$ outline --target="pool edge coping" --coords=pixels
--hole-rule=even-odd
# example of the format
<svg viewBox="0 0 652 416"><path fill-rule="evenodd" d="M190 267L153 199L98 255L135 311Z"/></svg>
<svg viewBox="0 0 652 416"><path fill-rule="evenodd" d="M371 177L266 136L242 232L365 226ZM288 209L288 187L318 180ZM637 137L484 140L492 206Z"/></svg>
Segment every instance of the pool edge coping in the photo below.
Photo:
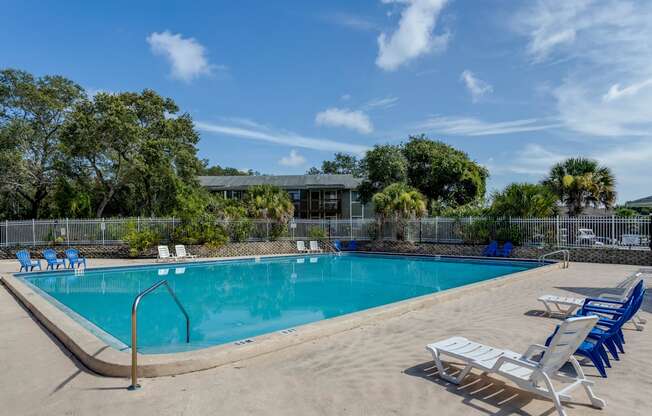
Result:
<svg viewBox="0 0 652 416"><path fill-rule="evenodd" d="M154 377L175 375L208 369L259 356L370 324L439 303L463 294L501 286L532 275L539 275L560 267L560 263L552 263L540 267L494 278L475 283L339 316L297 326L295 331L285 333L278 331L253 337L252 341L238 345L233 342L191 351L161 354L138 354L139 365L138 372L140 377ZM92 333L79 322L38 293L20 278L3 272L0 276L7 289L72 353L88 368L101 375L128 378L131 366L131 350L118 351ZM274 256L251 256L249 258Z"/></svg>

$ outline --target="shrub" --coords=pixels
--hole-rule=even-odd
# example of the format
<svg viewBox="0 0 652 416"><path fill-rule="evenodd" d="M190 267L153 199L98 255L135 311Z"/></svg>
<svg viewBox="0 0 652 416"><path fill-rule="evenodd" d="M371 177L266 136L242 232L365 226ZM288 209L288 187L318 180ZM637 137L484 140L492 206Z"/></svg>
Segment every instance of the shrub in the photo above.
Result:
<svg viewBox="0 0 652 416"><path fill-rule="evenodd" d="M308 231L308 235L310 239L317 240L324 240L327 238L326 233L324 229L320 227L311 227Z"/></svg>
<svg viewBox="0 0 652 416"><path fill-rule="evenodd" d="M287 237L288 235L289 237L287 224L283 223L273 223L270 227L269 234L269 238L271 241L275 241L282 237Z"/></svg>
<svg viewBox="0 0 652 416"><path fill-rule="evenodd" d="M247 219L243 219L229 223L228 229L228 233L231 241L238 242L243 242L247 240L250 236L253 230L253 224L251 220Z"/></svg>
<svg viewBox="0 0 652 416"><path fill-rule="evenodd" d="M182 244L191 245L206 245L212 248L217 248L222 246L228 242L228 235L222 226L209 222L188 222L176 228L173 236L173 240Z"/></svg>
<svg viewBox="0 0 652 416"><path fill-rule="evenodd" d="M134 225L130 223L128 233L125 235L124 240L129 247L129 255L133 257L139 256L149 249L157 245L160 241L160 236L155 232L149 229L138 231Z"/></svg>

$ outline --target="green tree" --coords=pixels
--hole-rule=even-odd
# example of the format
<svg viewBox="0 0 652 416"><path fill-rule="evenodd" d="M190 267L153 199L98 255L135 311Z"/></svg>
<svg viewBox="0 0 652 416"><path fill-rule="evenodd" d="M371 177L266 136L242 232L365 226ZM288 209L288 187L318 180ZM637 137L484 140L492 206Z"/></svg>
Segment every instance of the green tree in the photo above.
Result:
<svg viewBox="0 0 652 416"><path fill-rule="evenodd" d="M306 173L311 175L318 174L349 174L357 177L361 177L363 173L361 162L356 156L339 152L334 154L334 159L331 161L323 161L322 164L321 169L314 167L310 168Z"/></svg>
<svg viewBox="0 0 652 416"><path fill-rule="evenodd" d="M92 178L95 193L100 196L94 203L96 217L102 217L113 202L109 213L124 213L147 215L159 215L172 212L178 202L177 195L182 192L190 192L198 187L196 177L202 166L196 155L196 145L199 139L189 114L178 114L179 110L173 100L162 97L151 90L145 90L141 93L97 94L92 99L79 102L69 116L61 137L67 156L73 160L78 175Z"/></svg>
<svg viewBox="0 0 652 416"><path fill-rule="evenodd" d="M507 186L503 191L492 194L492 203L489 211L492 216L499 217L518 217L522 218L533 217L547 217L557 215L557 196L546 186L540 184L520 183L514 183Z"/></svg>
<svg viewBox="0 0 652 416"><path fill-rule="evenodd" d="M556 194L560 201L566 205L569 215L574 216L581 215L586 206L611 208L616 201L615 177L609 168L600 165L597 161L584 158L570 158L562 162L556 164L552 167L548 176L543 183L551 189Z"/></svg>
<svg viewBox="0 0 652 416"><path fill-rule="evenodd" d="M231 167L221 167L220 165L208 166L208 160L202 160L203 167L202 168L201 175L206 176L244 176L259 175L260 173L252 170L244 171Z"/></svg>
<svg viewBox="0 0 652 416"><path fill-rule="evenodd" d="M384 221L388 219L395 221L397 228L398 238L403 240L406 222L411 219L423 216L427 213L427 199L418 190L403 183L395 183L388 186L381 191L375 194L372 199L375 206L377 217L381 226Z"/></svg>
<svg viewBox="0 0 652 416"><path fill-rule="evenodd" d="M373 195L391 184L400 182L407 183L407 161L400 146L390 145L376 145L373 149L369 150L360 164L364 170L366 178L359 187L360 197L363 203L367 203L372 199Z"/></svg>
<svg viewBox="0 0 652 416"><path fill-rule="evenodd" d="M422 135L410 137L408 142L403 146L403 153L407 161L407 169L408 183L416 188L430 200L445 206L462 206L480 200L484 197L486 188L486 180L489 175L486 169L470 159L467 154L439 141L433 141Z"/></svg>
<svg viewBox="0 0 652 416"><path fill-rule="evenodd" d="M10 207L12 216L39 218L47 214L44 210L46 201L58 176L61 161L60 138L63 123L74 104L84 96L84 91L80 86L62 76L46 76L37 78L27 72L13 69L0 70L0 176L2 180L0 184L0 197L16 200Z"/></svg>
<svg viewBox="0 0 652 416"><path fill-rule="evenodd" d="M256 218L270 220L285 224L293 217L294 211L294 206L286 191L278 187L271 185L256 185L249 188L246 193L244 199L246 208L248 213L252 218Z"/></svg>

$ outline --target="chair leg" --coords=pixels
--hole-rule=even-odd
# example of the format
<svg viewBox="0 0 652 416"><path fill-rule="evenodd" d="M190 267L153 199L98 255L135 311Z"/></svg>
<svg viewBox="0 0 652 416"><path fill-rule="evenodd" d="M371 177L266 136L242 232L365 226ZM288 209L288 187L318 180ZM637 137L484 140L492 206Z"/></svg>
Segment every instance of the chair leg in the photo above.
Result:
<svg viewBox="0 0 652 416"><path fill-rule="evenodd" d="M616 348L616 344L613 339L609 339L605 340L604 345L608 349L612 356L615 360L619 360L619 357L618 352Z"/></svg>
<svg viewBox="0 0 652 416"><path fill-rule="evenodd" d="M547 393L552 400L559 415L560 416L568 416L564 409L559 394L555 391L551 381L547 375L543 374L543 380L546 386Z"/></svg>
<svg viewBox="0 0 652 416"><path fill-rule="evenodd" d="M571 356L569 360L574 368L578 378L581 380L581 384L585 391L593 407L600 409L604 408L606 406L606 402L602 399L598 398L594 393L591 387L594 383L591 381L586 379L586 377L581 367L575 357Z"/></svg>
<svg viewBox="0 0 652 416"><path fill-rule="evenodd" d="M607 376L605 368L601 357L599 353L594 350L589 353L589 357L598 371L602 377L607 378Z"/></svg>
<svg viewBox="0 0 652 416"><path fill-rule="evenodd" d="M599 354L602 359L604 364L607 368L611 368L611 366L609 358L605 349L603 348L598 348L598 350Z"/></svg>
<svg viewBox="0 0 652 416"><path fill-rule="evenodd" d="M459 384L462 380L468 374L472 367L469 365L466 366L457 377L455 377L447 373L440 358L440 354L438 350L433 350L427 349L431 352L440 376L441 378L454 384Z"/></svg>

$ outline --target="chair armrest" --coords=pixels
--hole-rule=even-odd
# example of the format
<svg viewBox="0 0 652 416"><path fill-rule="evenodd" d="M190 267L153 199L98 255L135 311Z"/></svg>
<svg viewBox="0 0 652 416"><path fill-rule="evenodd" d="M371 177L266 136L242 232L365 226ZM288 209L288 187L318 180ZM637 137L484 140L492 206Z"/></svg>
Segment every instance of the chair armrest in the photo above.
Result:
<svg viewBox="0 0 652 416"><path fill-rule="evenodd" d="M623 301L611 299L601 298L592 298L588 297L590 298L586 298L584 304L586 305L590 303L591 302L609 303L618 304L624 304L625 302Z"/></svg>
<svg viewBox="0 0 652 416"><path fill-rule="evenodd" d="M538 344L533 344L529 346L527 350L523 356L526 359L530 360L533 355L538 352L544 352L549 348L545 346Z"/></svg>
<svg viewBox="0 0 652 416"><path fill-rule="evenodd" d="M499 372L502 365L509 363L522 367L533 369L537 369L537 364L532 362L514 359L510 357L501 356L496 362L492 368L492 371Z"/></svg>

